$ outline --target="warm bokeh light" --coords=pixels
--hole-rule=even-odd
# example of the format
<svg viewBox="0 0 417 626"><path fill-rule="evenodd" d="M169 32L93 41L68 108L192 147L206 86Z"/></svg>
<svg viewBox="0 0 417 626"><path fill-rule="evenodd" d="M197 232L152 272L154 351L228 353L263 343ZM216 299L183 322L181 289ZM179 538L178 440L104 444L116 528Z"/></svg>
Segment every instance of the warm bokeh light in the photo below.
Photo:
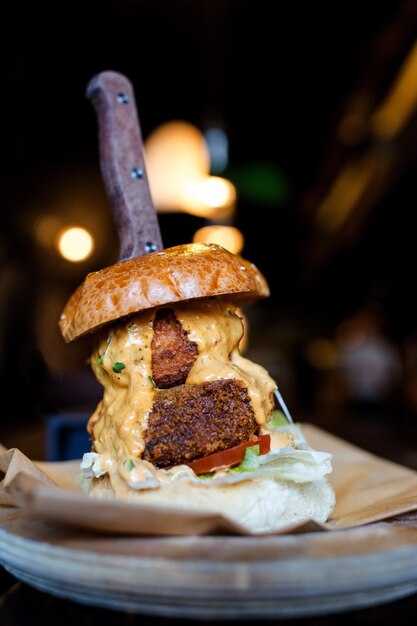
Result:
<svg viewBox="0 0 417 626"><path fill-rule="evenodd" d="M145 143L145 156L147 173L153 201L158 211L178 211L181 200L183 181L199 179L209 173L210 164L209 153L202 134L196 127L186 122L180 121L166 122L157 128L150 134Z"/></svg>
<svg viewBox="0 0 417 626"><path fill-rule="evenodd" d="M338 135L341 142L346 145L353 146L361 142L366 138L368 131L368 123L365 115L353 111L345 115L340 122L338 129Z"/></svg>
<svg viewBox="0 0 417 626"><path fill-rule="evenodd" d="M154 204L158 212L181 211L207 218L224 218L231 215L236 199L236 190L230 181L223 178L210 176L210 157L208 148L203 135L196 127L184 121L176 121L163 124L151 133L145 143L145 156L148 179Z"/></svg>
<svg viewBox="0 0 417 626"><path fill-rule="evenodd" d="M196 231L193 238L193 242L198 243L214 243L223 247L236 255L242 250L244 243L244 237L240 230L231 226L213 225L203 227Z"/></svg>
<svg viewBox="0 0 417 626"><path fill-rule="evenodd" d="M58 216L51 214L38 215L33 226L33 232L38 242L47 249L51 247L62 224L61 220Z"/></svg>
<svg viewBox="0 0 417 626"><path fill-rule="evenodd" d="M184 181L181 197L181 202L185 211L198 216L210 218L224 218L231 215L236 199L236 192L235 188L231 182L223 178L211 176L198 178Z"/></svg>
<svg viewBox="0 0 417 626"><path fill-rule="evenodd" d="M417 42L412 47L382 105L372 114L371 123L375 136L381 140L387 140L392 138L402 130L413 114L417 106Z"/></svg>
<svg viewBox="0 0 417 626"><path fill-rule="evenodd" d="M308 345L306 351L306 359L315 369L330 369L335 366L337 358L337 352L334 343L327 339L323 338L314 338Z"/></svg>
<svg viewBox="0 0 417 626"><path fill-rule="evenodd" d="M94 247L94 241L92 236L86 228L70 226L72 227L66 227L60 230L56 239L56 246L62 257L71 262L79 262L85 260L92 254Z"/></svg>
<svg viewBox="0 0 417 626"><path fill-rule="evenodd" d="M367 190L371 184L378 176L382 176L385 163L380 161L377 155L371 154L367 154L356 161L347 164L340 172L330 187L327 194L318 208L314 219L317 226L324 231L329 233L333 233L342 228L364 196Z"/></svg>

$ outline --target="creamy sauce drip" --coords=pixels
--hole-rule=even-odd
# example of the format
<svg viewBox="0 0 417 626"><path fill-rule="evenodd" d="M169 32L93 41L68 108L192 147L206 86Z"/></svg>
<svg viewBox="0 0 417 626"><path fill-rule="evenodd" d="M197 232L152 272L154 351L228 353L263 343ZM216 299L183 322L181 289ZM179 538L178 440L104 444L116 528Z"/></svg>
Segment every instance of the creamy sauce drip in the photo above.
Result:
<svg viewBox="0 0 417 626"><path fill-rule="evenodd" d="M89 421L88 430L93 435L95 451L101 455L101 463L111 476L117 471L124 480L130 479L135 458L140 457L144 450L144 442L143 435L155 396L155 389L150 379L151 371L151 343L153 335L153 313L147 312L133 318L127 323L116 326L108 335L102 337L92 355L91 364L97 379L104 387L104 396ZM144 480L147 473L143 467L137 469L138 473L137 480ZM122 363L125 367L118 373L113 370L116 363Z"/></svg>
<svg viewBox="0 0 417 626"><path fill-rule="evenodd" d="M101 336L91 358L92 368L98 380L104 387L104 396L89 421L88 429L94 440L94 449L100 456L100 465L109 475L114 490L118 497L126 497L130 486L148 483L152 488L152 480L161 479L160 472L152 464L139 460L145 448L144 435L156 392L152 382L151 346L156 309L132 316L128 322L116 326L107 334ZM240 355L238 346L244 332L243 323L238 310L234 305L213 298L200 301L169 305L191 340L197 344L198 354L186 380L186 384L199 384L224 378L241 380L246 386L257 423L261 427L269 418L274 406L273 394L276 384L263 367L254 363ZM112 370L117 362L126 366L118 373Z"/></svg>
<svg viewBox="0 0 417 626"><path fill-rule="evenodd" d="M273 392L277 385L264 368L243 357L239 351L239 344L244 332L243 322L236 307L230 304L225 304L215 298L198 302L185 304L179 309L174 308L176 316L191 340L197 344L198 350L198 357L192 367L185 383L194 384L199 384L220 379L237 379L242 381L247 389L256 420L259 425L263 425L270 416L274 406Z"/></svg>

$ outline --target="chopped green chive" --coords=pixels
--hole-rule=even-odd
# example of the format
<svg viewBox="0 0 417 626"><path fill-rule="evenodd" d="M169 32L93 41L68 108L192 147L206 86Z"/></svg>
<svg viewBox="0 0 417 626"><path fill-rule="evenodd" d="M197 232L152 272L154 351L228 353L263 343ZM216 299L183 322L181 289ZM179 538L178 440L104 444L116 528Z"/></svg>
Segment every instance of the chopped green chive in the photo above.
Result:
<svg viewBox="0 0 417 626"><path fill-rule="evenodd" d="M101 365L103 362L105 354L104 356L104 354L102 355L97 359L96 363L97 365Z"/></svg>
<svg viewBox="0 0 417 626"><path fill-rule="evenodd" d="M115 362L113 366L113 371L116 373L120 373L126 367L124 363L120 362Z"/></svg>
<svg viewBox="0 0 417 626"><path fill-rule="evenodd" d="M156 388L157 386L154 380L151 375L148 375L148 380L150 383L152 387Z"/></svg>
<svg viewBox="0 0 417 626"><path fill-rule="evenodd" d="M126 459L123 463L124 466L127 467L128 471L132 471L136 466L135 462L131 459Z"/></svg>

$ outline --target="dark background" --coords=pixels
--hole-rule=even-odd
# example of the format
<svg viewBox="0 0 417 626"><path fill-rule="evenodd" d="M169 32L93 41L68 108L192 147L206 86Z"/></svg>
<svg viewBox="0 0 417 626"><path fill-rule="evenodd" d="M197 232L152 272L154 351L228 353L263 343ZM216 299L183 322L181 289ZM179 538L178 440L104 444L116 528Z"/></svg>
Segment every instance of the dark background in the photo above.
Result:
<svg viewBox="0 0 417 626"><path fill-rule="evenodd" d="M276 379L296 417L309 419L361 442L363 403L339 390L340 381L324 356L311 360L307 347L317 338L324 339L333 350L339 326L364 306L377 313L379 330L400 358L402 377L372 404L379 410L380 427L396 418L408 434L414 427L417 412L414 401L416 309L414 290L417 125L413 107L401 131L391 138L375 131L371 117L388 94L417 38L417 7L415 2L276 2L236 0L163 1L113 0L47 6L38 3L12 4L3 18L0 57L2 84L0 134L2 145L0 235L0 364L2 405L0 433L8 445L21 442L17 433L34 431L50 413L65 410L92 408L100 394L86 364L90 340L66 346L58 333L57 320L68 296L88 272L116 261L119 244L99 171L96 117L84 94L87 83L98 72L110 69L126 74L133 84L144 138L161 123L181 118L204 130L212 119L222 124L229 136L230 166L223 174L235 183L239 198L234 223L245 234L244 256L257 264L270 283L271 298L248 308L250 339L248 355L265 366ZM360 169L370 159L380 164L340 230L330 232L317 223L316 212L342 170L350 166ZM93 231L98 242L95 254L87 262L69 265L38 235L45 231L45 216L64 222L77 222ZM205 220L180 213L159 215L164 246L188 242ZM412 465L416 462L411 449L402 460ZM388 444L381 451L391 454ZM340 417L348 410L349 420Z"/></svg>

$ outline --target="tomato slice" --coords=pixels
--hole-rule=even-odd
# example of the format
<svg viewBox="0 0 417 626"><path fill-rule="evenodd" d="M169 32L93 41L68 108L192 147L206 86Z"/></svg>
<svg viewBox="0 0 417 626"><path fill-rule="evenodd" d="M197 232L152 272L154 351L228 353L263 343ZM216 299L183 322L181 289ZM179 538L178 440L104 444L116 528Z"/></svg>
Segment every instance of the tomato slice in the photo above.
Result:
<svg viewBox="0 0 417 626"><path fill-rule="evenodd" d="M244 458L246 448L259 444L259 455L265 454L270 451L270 434L264 434L256 437L251 440L238 445L223 451L217 452L184 464L190 467L197 474L204 474L223 469L239 464Z"/></svg>

